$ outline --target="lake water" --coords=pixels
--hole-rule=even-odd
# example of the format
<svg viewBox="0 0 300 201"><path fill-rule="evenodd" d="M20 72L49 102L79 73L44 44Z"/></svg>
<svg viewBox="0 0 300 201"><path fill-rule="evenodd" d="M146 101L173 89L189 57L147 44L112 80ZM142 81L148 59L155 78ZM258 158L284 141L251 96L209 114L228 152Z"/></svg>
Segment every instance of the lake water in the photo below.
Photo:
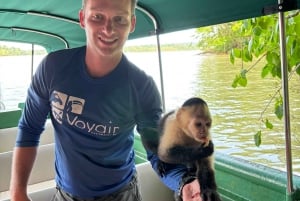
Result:
<svg viewBox="0 0 300 201"><path fill-rule="evenodd" d="M232 88L231 85L235 76L239 71L241 66L240 62L234 65L230 64L228 56L218 55L202 55L195 51L184 51L180 52L162 52L162 62L163 66L166 106L167 111L178 107L188 98L192 96L198 96L204 98L209 105L213 118L212 134L216 147L217 151L265 165L278 169L285 170L285 147L283 125L283 121L276 118L273 113L273 103L271 103L264 116L271 120L274 126L274 130L266 130L261 122L260 117L271 97L278 86L278 80L273 78L261 79L259 69L255 69L248 76L248 86L245 88ZM18 103L24 101L26 93L26 89L30 81L30 67L23 68L30 65L31 57L14 57L12 64L11 57L0 57L0 85L1 89L0 98L5 104L7 109L14 109ZM299 76L294 76L290 81L290 104L291 122L293 167L294 173L300 175L300 101L299 97L300 91L300 81ZM158 66L157 53L153 52L148 53L126 53L129 59L152 76L160 88L159 66ZM262 130L262 144L259 148L255 146L253 136L258 130ZM34 67L39 63L41 57L37 57ZM251 64L244 63L245 68Z"/></svg>

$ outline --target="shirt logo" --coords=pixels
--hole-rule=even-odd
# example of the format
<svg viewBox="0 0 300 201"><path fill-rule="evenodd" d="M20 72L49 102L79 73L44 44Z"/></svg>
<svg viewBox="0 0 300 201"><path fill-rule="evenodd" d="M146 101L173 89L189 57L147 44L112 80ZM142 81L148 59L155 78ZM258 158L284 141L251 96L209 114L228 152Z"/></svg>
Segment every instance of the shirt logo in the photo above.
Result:
<svg viewBox="0 0 300 201"><path fill-rule="evenodd" d="M54 91L52 95L51 101L52 109L52 113L54 117L58 123L62 124L63 114L64 116L64 111L69 112L80 115L82 113L85 101L86 100L77 97L71 96L69 96L61 92L55 91Z"/></svg>
<svg viewBox="0 0 300 201"><path fill-rule="evenodd" d="M114 124L111 120L99 122L95 122L81 118L83 111L85 103L84 99L73 96L68 95L64 93L56 91L53 91L51 98L52 114L55 120L60 124L65 123L75 128L83 130L87 133L95 135L108 136L113 136L118 134L120 129L119 125Z"/></svg>

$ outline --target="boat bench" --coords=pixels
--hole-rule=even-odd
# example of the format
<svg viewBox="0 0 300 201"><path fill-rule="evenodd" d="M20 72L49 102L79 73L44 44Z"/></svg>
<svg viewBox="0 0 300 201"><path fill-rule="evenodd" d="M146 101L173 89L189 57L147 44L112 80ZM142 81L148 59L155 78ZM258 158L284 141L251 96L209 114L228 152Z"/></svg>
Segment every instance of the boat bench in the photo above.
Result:
<svg viewBox="0 0 300 201"><path fill-rule="evenodd" d="M53 180L55 176L54 167L54 143L50 144L39 146L39 148L36 160L29 180L29 191L33 191L39 188L44 188L45 186L54 185L54 181ZM9 191L9 186L11 174L11 169L13 150L8 152L0 153L0 165L1 163L0 170L0 201L4 198L8 198L9 194L8 189ZM39 183L41 185L35 185Z"/></svg>
<svg viewBox="0 0 300 201"><path fill-rule="evenodd" d="M12 151L15 145L16 138L18 130L18 128L16 127L12 127L8 128L4 128L0 129L0 153ZM54 142L54 133L51 121L49 120L48 119L45 125L45 129L41 135L40 141L40 145L42 145L49 144Z"/></svg>
<svg viewBox="0 0 300 201"><path fill-rule="evenodd" d="M29 194L33 201L50 201L56 190L55 187L54 176L55 178L54 165L54 144L41 145L39 148L36 160L30 177L28 189ZM173 200L173 193L168 188L163 185L156 174L153 170L149 162L145 162L137 165L138 178L142 196L144 201L169 201ZM9 201L9 187L11 171L12 151L8 151L10 152L0 153L0 201Z"/></svg>

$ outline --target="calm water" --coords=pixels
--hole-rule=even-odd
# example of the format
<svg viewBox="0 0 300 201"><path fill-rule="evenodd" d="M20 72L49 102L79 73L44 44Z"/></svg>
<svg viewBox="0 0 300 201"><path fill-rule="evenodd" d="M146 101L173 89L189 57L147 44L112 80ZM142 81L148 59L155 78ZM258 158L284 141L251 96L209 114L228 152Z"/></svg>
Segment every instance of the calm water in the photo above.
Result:
<svg viewBox="0 0 300 201"><path fill-rule="evenodd" d="M285 170L285 150L283 126L283 122L274 117L273 112L273 102L269 107L266 114L274 125L274 130L265 130L260 120L261 113L265 108L270 98L273 94L270 89L277 90L277 80L270 78L262 80L260 77L260 70L255 70L249 74L248 87L232 89L231 84L236 74L239 70L241 64L231 65L227 56L200 55L195 51L186 51L182 52L166 52L162 54L166 104L166 111L179 107L188 97L197 96L204 98L208 102L213 118L213 125L212 132L217 151L225 153L279 169ZM26 93L26 89L30 80L30 67L23 68L30 65L30 57L15 57L11 64L11 58L5 57L0 57L0 85L1 89L0 98L5 104L7 109L11 109L15 108L18 102L24 101ZM290 82L290 105L292 137L293 149L294 173L300 175L300 101L299 97L300 91L300 80L295 76ZM160 87L160 82L157 53L127 53L127 56L137 65L153 77ZM255 147L253 136L261 128L263 132L262 143L260 147ZM40 61L41 57L38 57L34 66ZM8 70L7 66L8 62L10 65ZM251 64L243 64L248 67Z"/></svg>
<svg viewBox="0 0 300 201"><path fill-rule="evenodd" d="M166 102L166 111L180 106L188 97L197 96L204 98L208 102L213 118L213 125L212 132L216 146L217 151L225 153L279 169L285 170L285 147L284 140L283 121L277 119L273 113L273 102L269 107L265 116L274 124L274 130L265 130L260 120L261 113L265 108L270 98L273 94L270 89L277 89L277 80L270 78L264 80L260 78L260 70L258 69L249 74L248 79L248 86L245 88L232 88L231 85L235 76L239 71L241 64L230 65L228 56L200 55L193 51L186 52L171 52L163 53L164 79ZM291 122L293 149L294 173L300 175L300 102L299 96L300 92L300 82L299 78L295 77L290 82L290 102ZM145 69L149 74L154 75L155 80L159 83L158 66L155 59L156 53L132 53L127 56L138 65ZM254 143L254 134L261 129L263 134L261 147L256 147ZM251 64L244 64L245 67Z"/></svg>

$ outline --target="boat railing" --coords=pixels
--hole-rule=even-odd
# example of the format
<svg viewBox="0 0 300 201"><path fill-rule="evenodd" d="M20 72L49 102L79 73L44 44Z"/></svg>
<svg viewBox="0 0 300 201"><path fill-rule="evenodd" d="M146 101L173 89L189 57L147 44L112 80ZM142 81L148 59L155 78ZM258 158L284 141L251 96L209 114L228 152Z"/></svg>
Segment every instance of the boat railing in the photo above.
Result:
<svg viewBox="0 0 300 201"><path fill-rule="evenodd" d="M19 119L21 115L22 111L21 109L17 109L15 110L9 110L1 111L0 114L0 129L15 127L17 126Z"/></svg>

